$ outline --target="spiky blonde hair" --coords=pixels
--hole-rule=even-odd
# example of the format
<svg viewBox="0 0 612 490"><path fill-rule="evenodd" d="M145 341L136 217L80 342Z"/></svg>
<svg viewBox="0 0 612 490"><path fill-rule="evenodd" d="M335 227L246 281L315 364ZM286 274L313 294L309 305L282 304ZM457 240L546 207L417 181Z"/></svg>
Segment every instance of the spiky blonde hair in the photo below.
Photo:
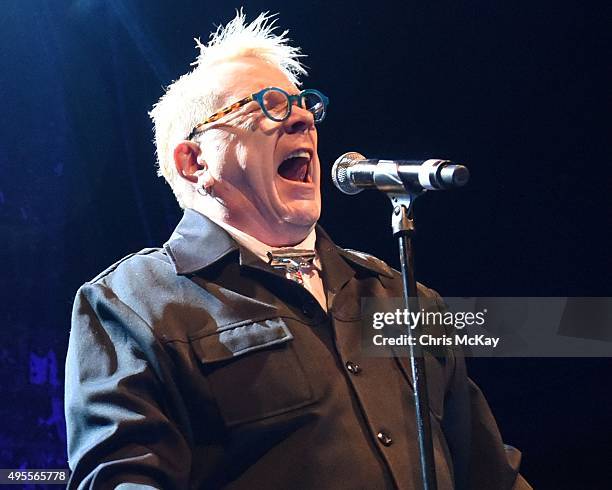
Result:
<svg viewBox="0 0 612 490"><path fill-rule="evenodd" d="M245 13L241 9L236 11L236 16L227 25L218 27L210 36L209 42L204 46L199 39L195 39L199 54L195 62L191 64L194 68L169 85L164 94L153 107L149 114L153 122L158 166L158 175L163 176L171 187L181 208L185 208L194 190L176 171L173 154L175 146L186 138L194 126L203 120L216 110L216 95L213 89L209 72L212 67L220 63L242 57L255 57L263 59L278 67L294 85L300 85L299 76L308 74L300 59L303 55L299 47L290 46L287 29L279 35L275 33L276 14L262 13L251 23L247 25Z"/></svg>

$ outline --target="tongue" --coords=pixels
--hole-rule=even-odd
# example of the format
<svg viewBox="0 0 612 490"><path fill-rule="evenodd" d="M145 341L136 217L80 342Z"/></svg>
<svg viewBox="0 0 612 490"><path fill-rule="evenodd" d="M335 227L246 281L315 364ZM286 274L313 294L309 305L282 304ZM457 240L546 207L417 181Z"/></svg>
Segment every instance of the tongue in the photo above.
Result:
<svg viewBox="0 0 612 490"><path fill-rule="evenodd" d="M304 182L306 178L308 170L308 159L301 157L295 157L286 160L279 166L278 173L284 178L293 181L297 181Z"/></svg>

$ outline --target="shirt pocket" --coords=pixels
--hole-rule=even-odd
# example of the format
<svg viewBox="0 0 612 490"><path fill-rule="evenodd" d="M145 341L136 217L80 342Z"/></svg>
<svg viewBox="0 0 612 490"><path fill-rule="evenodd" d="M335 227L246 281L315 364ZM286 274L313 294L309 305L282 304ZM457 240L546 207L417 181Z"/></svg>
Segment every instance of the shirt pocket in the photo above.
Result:
<svg viewBox="0 0 612 490"><path fill-rule="evenodd" d="M296 352L293 343L293 336L284 321L280 317L230 326L190 340L192 347L201 363L203 371L207 379L225 423L229 427L283 414L300 408L315 402L312 386L305 374L301 361Z"/></svg>

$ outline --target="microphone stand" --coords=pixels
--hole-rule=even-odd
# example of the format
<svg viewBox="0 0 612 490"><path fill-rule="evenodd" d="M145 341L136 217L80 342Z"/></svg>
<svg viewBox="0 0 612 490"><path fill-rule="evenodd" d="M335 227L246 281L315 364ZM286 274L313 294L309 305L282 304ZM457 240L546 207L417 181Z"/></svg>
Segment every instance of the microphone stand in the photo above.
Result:
<svg viewBox="0 0 612 490"><path fill-rule="evenodd" d="M349 195L358 193L365 188L375 188L387 194L393 205L392 222L393 236L398 238L400 257L404 304L408 313L420 311L414 272L414 257L411 240L415 230L412 206L415 199L428 189L432 190L448 189L465 185L469 179L469 170L461 165L456 165L446 160L431 159L420 162L382 160L368 160L361 154L354 152L347 152L337 159L332 168L332 179L337 188ZM413 329L408 326L409 355L414 386L414 395L421 475L424 490L437 490L434 458L424 358L422 346L416 344Z"/></svg>
<svg viewBox="0 0 612 490"><path fill-rule="evenodd" d="M409 356L414 386L414 397L416 416L416 424L418 437L420 466L423 485L423 490L436 490L437 488L429 408L429 400L427 390L425 362L421 346L414 342L413 329L408 326L409 346ZM398 238L402 280L404 305L408 312L412 311L418 312L420 308L414 271L414 254L411 239L415 232L415 228L412 203L418 195L408 191L404 193L389 193L388 195L393 205L392 222L393 236Z"/></svg>

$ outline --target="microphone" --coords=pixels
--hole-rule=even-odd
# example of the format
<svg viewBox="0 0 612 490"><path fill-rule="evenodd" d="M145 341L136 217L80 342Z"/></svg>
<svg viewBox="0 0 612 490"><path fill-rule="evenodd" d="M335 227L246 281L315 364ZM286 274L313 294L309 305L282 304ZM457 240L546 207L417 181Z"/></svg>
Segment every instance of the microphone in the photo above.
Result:
<svg viewBox="0 0 612 490"><path fill-rule="evenodd" d="M356 152L347 152L337 159L332 168L332 179L335 186L345 194L354 195L368 188L373 188L389 193L423 192L427 190L440 190L456 188L465 185L469 179L469 171L465 166L455 164L449 160L431 159L422 161L414 160L390 160L368 159Z"/></svg>

